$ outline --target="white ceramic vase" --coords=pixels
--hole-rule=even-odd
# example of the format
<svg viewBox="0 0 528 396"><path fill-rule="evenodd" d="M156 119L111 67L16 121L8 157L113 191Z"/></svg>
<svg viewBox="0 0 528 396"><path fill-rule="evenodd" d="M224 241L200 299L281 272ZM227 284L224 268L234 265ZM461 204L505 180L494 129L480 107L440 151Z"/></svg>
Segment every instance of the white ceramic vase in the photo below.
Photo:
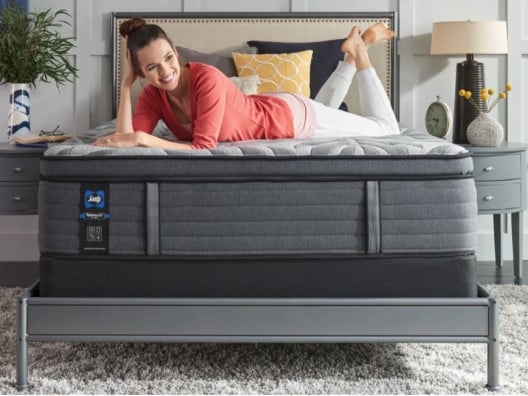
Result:
<svg viewBox="0 0 528 396"><path fill-rule="evenodd" d="M24 83L10 83L10 106L8 120L8 140L13 140L15 137L29 135L31 130L30 125L30 104L29 85Z"/></svg>
<svg viewBox="0 0 528 396"><path fill-rule="evenodd" d="M500 123L488 113L480 112L478 116L470 123L467 129L467 138L470 144L474 146L489 147L495 147L501 144L504 137L504 129Z"/></svg>

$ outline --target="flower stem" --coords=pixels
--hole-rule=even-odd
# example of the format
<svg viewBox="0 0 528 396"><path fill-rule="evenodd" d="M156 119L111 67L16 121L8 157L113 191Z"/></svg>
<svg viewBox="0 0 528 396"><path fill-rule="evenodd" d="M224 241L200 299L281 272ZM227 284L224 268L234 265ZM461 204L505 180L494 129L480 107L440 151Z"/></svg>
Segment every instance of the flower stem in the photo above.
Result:
<svg viewBox="0 0 528 396"><path fill-rule="evenodd" d="M489 111L491 111L501 99L501 98L502 97L498 96L491 105Z"/></svg>
<svg viewBox="0 0 528 396"><path fill-rule="evenodd" d="M472 104L474 108L480 112L481 111L482 111L472 97L467 98L467 100Z"/></svg>

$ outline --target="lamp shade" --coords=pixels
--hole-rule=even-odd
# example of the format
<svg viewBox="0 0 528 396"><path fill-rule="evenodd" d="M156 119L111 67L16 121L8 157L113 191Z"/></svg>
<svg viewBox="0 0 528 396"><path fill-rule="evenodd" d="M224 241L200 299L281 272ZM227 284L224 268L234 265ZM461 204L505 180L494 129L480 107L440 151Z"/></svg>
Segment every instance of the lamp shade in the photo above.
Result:
<svg viewBox="0 0 528 396"><path fill-rule="evenodd" d="M438 22L433 24L432 38L430 51L433 55L478 54L500 54L507 53L508 49L507 40L507 29L505 21L470 21L460 21Z"/></svg>

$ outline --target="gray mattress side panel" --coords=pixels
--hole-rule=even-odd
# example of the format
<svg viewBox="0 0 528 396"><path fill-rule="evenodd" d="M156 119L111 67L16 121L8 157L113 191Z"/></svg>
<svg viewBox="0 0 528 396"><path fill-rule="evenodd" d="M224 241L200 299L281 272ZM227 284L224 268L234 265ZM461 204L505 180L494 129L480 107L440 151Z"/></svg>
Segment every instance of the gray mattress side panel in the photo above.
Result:
<svg viewBox="0 0 528 396"><path fill-rule="evenodd" d="M146 247L145 244L146 240L145 235L145 185L142 183L112 183L110 186L110 210L109 233L110 237L109 242L109 254L123 254L144 255Z"/></svg>
<svg viewBox="0 0 528 396"><path fill-rule="evenodd" d="M476 190L473 178L472 179L396 182L385 181L380 183L382 246L382 253L415 252L467 251L476 249L477 239L477 205Z"/></svg>
<svg viewBox="0 0 528 396"><path fill-rule="evenodd" d="M379 181L379 197L372 201L365 193L366 181L263 182L187 183L159 183L159 234L159 255L203 255L336 253L367 254L368 233L379 232L379 253L406 253L465 252L472 251L476 248L477 214L476 191L473 178L449 180L397 181ZM75 183L41 181L39 195L39 240L41 253L80 254L79 225L81 183ZM109 255L147 255L147 225L156 227L146 220L146 192L144 183L109 183ZM366 215L375 212L380 214L367 223ZM373 201L379 206L379 211L367 210ZM379 218L379 227L372 227L370 222Z"/></svg>
<svg viewBox="0 0 528 396"><path fill-rule="evenodd" d="M38 202L39 224L39 235L38 233L39 247L41 252L71 253L79 254L79 223L80 183L53 183L41 181L39 185Z"/></svg>
<svg viewBox="0 0 528 396"><path fill-rule="evenodd" d="M365 227L365 201L364 182L327 182L323 183L295 182L250 182L246 183L163 183L160 187L160 250L163 255L185 254L200 255L207 254L294 253L331 252L364 253L366 244Z"/></svg>
<svg viewBox="0 0 528 396"><path fill-rule="evenodd" d="M41 252L46 253L80 254L80 236L79 227L81 183L66 183L41 181L39 185L39 247ZM145 232L144 228L145 216L145 195L143 183L117 183L109 185L110 202L109 237L109 254L128 254L143 255L145 251Z"/></svg>

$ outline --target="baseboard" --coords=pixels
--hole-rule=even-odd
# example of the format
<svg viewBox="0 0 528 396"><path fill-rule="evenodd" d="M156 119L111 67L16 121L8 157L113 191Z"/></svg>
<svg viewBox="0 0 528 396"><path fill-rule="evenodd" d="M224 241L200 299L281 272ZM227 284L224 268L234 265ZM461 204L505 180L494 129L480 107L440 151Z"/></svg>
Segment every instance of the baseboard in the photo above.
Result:
<svg viewBox="0 0 528 396"><path fill-rule="evenodd" d="M20 215L4 215L0 216L0 249L1 255L0 260L5 261L37 261L39 256L38 239L38 215Z"/></svg>
<svg viewBox="0 0 528 396"><path fill-rule="evenodd" d="M493 232L478 233L477 254L478 261L495 261L494 237ZM511 229L510 232L503 234L503 260L513 260L512 238ZM523 260L528 259L528 236L525 232L523 236Z"/></svg>
<svg viewBox="0 0 528 396"><path fill-rule="evenodd" d="M2 252L1 261L38 261L39 257L38 238L37 232L32 232L28 233L0 233L0 252Z"/></svg>
<svg viewBox="0 0 528 396"><path fill-rule="evenodd" d="M26 262L20 261L6 262L2 261L0 264L0 287L29 287L38 280L39 274L39 265L37 261L32 261Z"/></svg>

